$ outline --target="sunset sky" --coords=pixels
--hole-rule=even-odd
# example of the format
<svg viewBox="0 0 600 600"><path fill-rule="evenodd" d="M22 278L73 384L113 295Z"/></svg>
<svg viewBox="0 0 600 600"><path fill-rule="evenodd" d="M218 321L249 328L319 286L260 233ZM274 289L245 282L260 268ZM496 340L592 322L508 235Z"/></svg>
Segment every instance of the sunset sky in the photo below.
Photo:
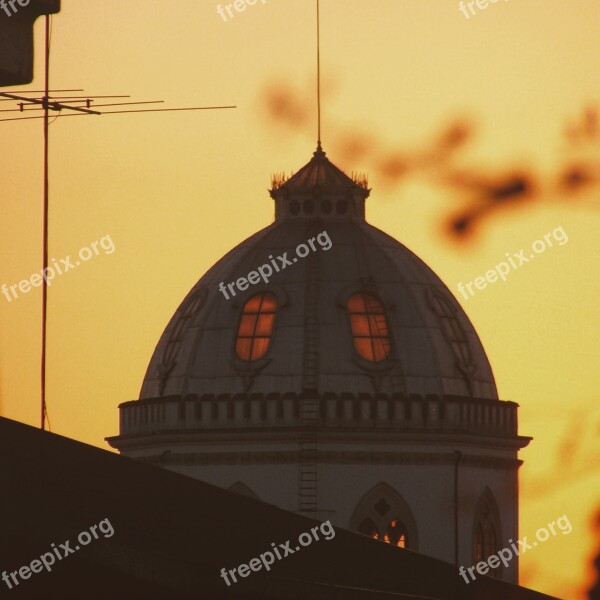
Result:
<svg viewBox="0 0 600 600"><path fill-rule="evenodd" d="M598 372L600 311L599 186L577 196L556 193L556 176L569 161L595 160L600 165L600 139L574 147L563 133L579 121L585 107L600 107L600 13L596 1L518 0L496 2L466 19L455 0L322 0L323 146L330 159L342 169L367 173L372 191L367 204L367 221L401 241L431 266L455 295L476 327L493 367L501 399L520 403L520 434L535 438L521 454L520 535L534 536L537 529L566 514L573 526L572 534L551 538L521 558L521 584L562 598L583 600L591 581L590 558L599 548L591 527L600 504L600 421ZM260 0L225 23L212 0L75 0L63 0L62 12L53 18L51 87L82 88L90 95L130 94L133 100L166 100L169 107L238 105L232 110L59 118L51 125L50 258L62 259L108 234L115 245L113 254L100 254L54 280L49 290L48 409L52 431L109 450L103 438L118 433L118 403L137 398L148 362L166 324L189 289L229 249L273 220L273 204L268 193L272 173L296 171L309 160L316 145L314 0ZM0 224L0 284L15 284L41 269L42 175L42 120L0 122L1 219ZM473 137L454 159L456 170L492 177L522 171L536 176L536 197L523 208L498 212L481 223L468 241L459 244L443 229L449 218L473 199L443 182L436 170L388 178L381 165L394 156L419 157L455 119L472 125ZM9 301L0 294L0 415L39 425L40 287ZM514 254L561 226L568 238L466 300L457 290L458 283L471 281ZM291 125L276 117L268 101L275 93L290 99L296 111ZM28 89L42 89L43 19L36 24L36 77ZM347 139L364 140L366 152L352 158Z"/></svg>

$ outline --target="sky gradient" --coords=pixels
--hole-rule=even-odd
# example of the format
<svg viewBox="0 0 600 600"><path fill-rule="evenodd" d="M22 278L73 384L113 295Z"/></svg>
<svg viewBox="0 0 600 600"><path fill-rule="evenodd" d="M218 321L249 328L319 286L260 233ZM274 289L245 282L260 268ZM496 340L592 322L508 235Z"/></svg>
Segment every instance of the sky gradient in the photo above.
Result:
<svg viewBox="0 0 600 600"><path fill-rule="evenodd" d="M580 600L591 581L590 560L598 546L591 527L600 503L598 378L599 312L598 189L575 196L556 194L556 175L568 160L599 160L598 143L574 147L563 134L589 106L600 106L600 14L595 3L554 0L515 0L493 4L466 19L454 0L377 0L322 0L323 145L330 159L343 170L367 172L372 193L367 203L367 220L408 246L442 278L472 319L492 364L501 399L520 403L520 433L535 438L521 454L521 537L567 514L574 531L548 540L521 558L521 584L559 597ZM64 0L62 12L53 18L51 87L85 89L87 94L131 94L134 100L166 99L169 106L238 105L235 110L59 118L51 126L50 256L60 260L108 234L115 246L112 254L101 253L53 281L49 290L48 407L52 431L107 449L104 437L118 433L118 403L137 398L146 368L164 327L189 289L229 249L273 220L273 205L268 193L272 173L296 171L310 159L316 144L314 1L310 0L261 0L225 22L212 1ZM42 123L35 121L0 122L0 171L3 217L0 221L0 284L15 284L41 269ZM399 156L406 162L427 152L436 136L455 120L468 124L474 135L455 158L456 169L492 177L512 171L537 174L537 196L519 208L501 210L482 222L468 242L458 243L445 232L444 223L471 199L427 168L405 177L386 177L382 165ZM35 426L39 423L40 287L10 301L0 295L0 414ZM456 285L470 281L560 226L569 238L465 300ZM29 89L42 89L42 20L36 25L36 77ZM276 96L291 102L293 119L286 123L268 101ZM366 151L353 157L348 137L364 141Z"/></svg>

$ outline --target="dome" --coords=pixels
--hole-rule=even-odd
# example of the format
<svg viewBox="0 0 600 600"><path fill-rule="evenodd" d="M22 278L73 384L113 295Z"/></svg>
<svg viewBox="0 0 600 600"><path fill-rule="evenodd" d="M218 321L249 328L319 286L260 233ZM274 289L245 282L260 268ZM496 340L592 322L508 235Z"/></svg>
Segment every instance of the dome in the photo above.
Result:
<svg viewBox="0 0 600 600"><path fill-rule="evenodd" d="M289 179L275 177L270 194L275 202L275 221L240 244L220 260L198 281L175 313L157 345L143 383L140 400L164 396L259 394L394 394L498 400L492 371L477 333L451 292L425 263L395 239L366 222L363 209L370 192L364 179L349 177L331 163L319 146L310 162Z"/></svg>

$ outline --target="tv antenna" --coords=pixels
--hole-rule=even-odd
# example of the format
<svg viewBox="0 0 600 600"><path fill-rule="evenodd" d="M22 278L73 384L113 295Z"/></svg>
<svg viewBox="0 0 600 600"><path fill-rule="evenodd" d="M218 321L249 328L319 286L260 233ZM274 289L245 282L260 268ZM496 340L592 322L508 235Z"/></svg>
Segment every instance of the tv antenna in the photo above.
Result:
<svg viewBox="0 0 600 600"><path fill-rule="evenodd" d="M135 113L231 109L237 106L201 106L166 108L138 108L142 105L159 104L164 100L110 102L97 104L97 100L103 101L131 98L127 95L76 96L54 95L83 92L83 89L72 89L50 90L50 79L51 15L45 15L44 65L44 90L0 92L0 102L14 102L18 108L0 109L0 113L23 113L33 111L42 111L42 115L31 116L7 117L0 116L0 121L16 121L36 119L43 119L43 232L42 243L43 249L42 258L44 273L48 267L48 249L49 233L48 226L49 204L49 135L50 113L60 113L67 110L67 114L57 114L56 118L67 116L82 116ZM44 277L42 284L42 319L41 364L40 374L41 378L40 427L44 431L48 414L46 400L46 367L48 298L47 281ZM42 96L31 96L35 94L42 94Z"/></svg>

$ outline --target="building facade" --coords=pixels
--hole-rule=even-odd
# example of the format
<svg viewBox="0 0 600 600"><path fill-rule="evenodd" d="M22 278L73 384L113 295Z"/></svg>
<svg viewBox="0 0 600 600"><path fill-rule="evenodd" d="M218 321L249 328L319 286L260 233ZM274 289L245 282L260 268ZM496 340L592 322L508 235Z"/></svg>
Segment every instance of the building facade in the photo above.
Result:
<svg viewBox="0 0 600 600"><path fill-rule="evenodd" d="M518 451L530 441L517 433L517 404L499 400L492 371L476 331L452 294L427 265L396 240L365 222L365 203L370 193L365 179L349 177L332 164L319 146L310 162L290 178L274 178L271 194L275 204L275 221L229 252L198 281L170 321L151 359L139 399L120 405L120 434L108 441L124 455L160 466L348 529L458 565L471 566L518 538ZM518 577L518 560L490 574L516 584Z"/></svg>

